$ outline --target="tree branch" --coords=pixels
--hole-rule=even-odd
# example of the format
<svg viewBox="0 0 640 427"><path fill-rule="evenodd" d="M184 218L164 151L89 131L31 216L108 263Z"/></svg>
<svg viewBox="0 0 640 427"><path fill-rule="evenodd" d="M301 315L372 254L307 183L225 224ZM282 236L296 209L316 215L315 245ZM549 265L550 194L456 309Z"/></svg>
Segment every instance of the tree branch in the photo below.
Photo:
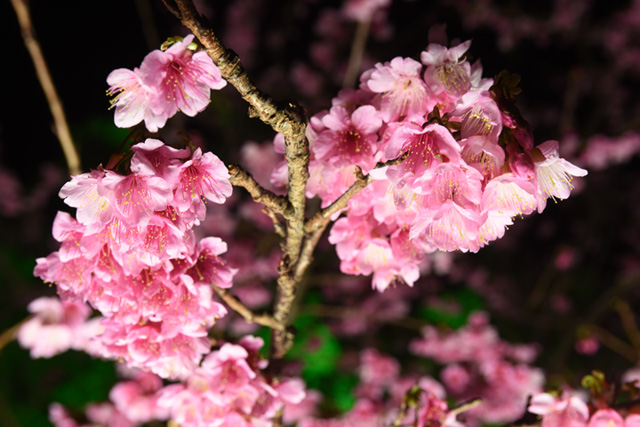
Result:
<svg viewBox="0 0 640 427"><path fill-rule="evenodd" d="M0 335L0 352L7 345L13 341L16 337L18 331L22 325L30 319L31 319L31 315L4 331Z"/></svg>
<svg viewBox="0 0 640 427"><path fill-rule="evenodd" d="M255 314L236 297L226 290L224 290L213 284L211 286L216 294L231 308L245 319L248 323L256 323L270 328L276 330L284 330L285 328L283 324L278 322L271 316L267 314Z"/></svg>
<svg viewBox="0 0 640 427"><path fill-rule="evenodd" d="M71 175L77 175L81 173L80 160L70 133L62 104L56 90L41 49L33 28L29 8L25 0L11 0L12 5L16 13L26 47L34 64L37 76L45 95L54 120L55 132L59 140Z"/></svg>
<svg viewBox="0 0 640 427"><path fill-rule="evenodd" d="M243 170L240 166L231 163L228 167L230 175L230 181L232 185L246 189L255 201L262 204L270 210L277 214L283 214L285 210L290 206L286 198L277 195L261 186L255 180L250 173Z"/></svg>
<svg viewBox="0 0 640 427"><path fill-rule="evenodd" d="M308 142L305 135L307 120L303 109L296 104L278 105L267 95L258 89L249 78L236 53L224 47L205 20L197 11L192 0L175 0L176 8L167 0L163 0L168 9L181 20L182 24L193 32L221 72L222 77L235 87L245 101L249 103L249 116L258 118L278 132L282 133L285 139L285 157L288 168L289 191L287 196L289 204L283 213L286 223L286 233L280 269L274 317L280 323L286 325L294 296L296 284L290 272L298 261L304 234L305 207L306 203L305 190L309 175L308 169L310 154ZM279 347L287 342L287 338L281 330L274 332L274 354L283 355L288 348Z"/></svg>

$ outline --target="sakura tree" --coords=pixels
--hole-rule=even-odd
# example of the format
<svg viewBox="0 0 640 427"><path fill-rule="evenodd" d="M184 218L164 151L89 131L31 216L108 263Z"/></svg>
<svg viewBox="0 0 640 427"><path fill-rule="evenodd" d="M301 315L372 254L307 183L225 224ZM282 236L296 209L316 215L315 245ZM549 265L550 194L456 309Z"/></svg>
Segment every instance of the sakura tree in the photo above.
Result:
<svg viewBox="0 0 640 427"><path fill-rule="evenodd" d="M588 172L577 164L600 167L629 158L637 149L637 133L628 133L614 143L620 154L597 154L613 145L600 135L579 152L574 132L543 141L518 107L520 76L505 70L487 76L470 39L449 41L443 26L423 30L422 48L407 56L369 57L364 44L369 36L391 45L392 2L348 0L339 5L317 5L309 0L291 8L299 14L314 8L315 33L307 62L296 62L284 75L305 101L275 101L266 65L254 67L262 85L244 67L260 60L254 9L262 2L238 1L227 4L228 25L223 38L214 19L216 6L190 0L166 0L156 5L175 26L137 62L115 67L105 77L113 127L125 130L107 159L83 169L32 26L26 2L11 0L50 107L71 177L56 192L65 205L51 219L56 248L37 259L33 275L53 287L56 295L36 297L26 306L30 316L4 334L4 341L14 339L34 358L51 358L68 350L83 351L93 358L116 363L119 378L102 401L88 402L81 410L51 399L48 403L48 420L57 426L103 425L258 426L448 426L515 425L572 426L640 426L638 373L628 368L623 380L615 381L592 366L583 371L582 387L550 376L535 361L545 347L508 341L491 322L488 311L535 313L544 298L562 312L571 303L558 292L546 299L545 281L535 287L527 301L513 299L488 280L482 267L467 267L463 260L498 244L531 215L544 218L549 202L566 200ZM576 352L594 354L602 341L634 363L640 354L632 308L615 293L613 300L632 347L594 325L577 327ZM216 107L241 100L245 105L247 123L261 122L270 128L267 142L238 140L242 132L221 122L214 139L190 122L212 112L243 116L242 108ZM473 293L442 299L443 282L467 282ZM554 257L556 271L571 269L575 250L568 248ZM568 5L558 5L558 22L573 22ZM353 43L345 43L344 27L353 31ZM322 85L342 85L328 96ZM464 2L450 2L459 10L474 7ZM240 55L226 46L225 38L235 43ZM481 295L487 302L463 306ZM275 34L270 42L278 47L283 35ZM401 333L385 330L389 325L404 329ZM520 244L506 247L516 253Z"/></svg>

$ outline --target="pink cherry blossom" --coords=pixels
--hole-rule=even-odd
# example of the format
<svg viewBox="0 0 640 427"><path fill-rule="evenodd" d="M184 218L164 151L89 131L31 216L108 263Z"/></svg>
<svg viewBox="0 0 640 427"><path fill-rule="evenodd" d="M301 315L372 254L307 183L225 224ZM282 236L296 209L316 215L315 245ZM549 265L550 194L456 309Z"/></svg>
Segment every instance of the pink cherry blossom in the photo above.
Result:
<svg viewBox="0 0 640 427"><path fill-rule="evenodd" d="M528 410L535 414L542 415L542 427L586 427L589 416L589 411L587 405L577 397L564 396L561 398L555 397L547 393L541 393L533 396L530 403Z"/></svg>
<svg viewBox="0 0 640 427"><path fill-rule="evenodd" d="M133 380L118 383L110 390L109 397L114 404L118 411L125 415L128 419L137 423L145 423L154 420L164 420L168 418L167 411L163 408L158 407L157 402L158 396L156 392L161 389L163 385L161 379L155 375L145 372L139 372Z"/></svg>
<svg viewBox="0 0 640 427"><path fill-rule="evenodd" d="M361 86L377 94L375 102L379 103L382 119L386 122L396 121L400 119L408 120L414 117L423 117L428 110L429 99L426 86L420 77L421 64L412 59L398 57L385 64L378 63L372 71L363 75Z"/></svg>
<svg viewBox="0 0 640 427"><path fill-rule="evenodd" d="M140 70L136 67L133 71L123 68L112 71L107 78L107 82L110 87L106 94L114 97L111 101L111 105L116 108L115 117L115 125L122 128L132 127L144 120L146 128L151 132L156 132L164 126L169 116L165 111L160 110L157 112L152 109L152 105L158 96L157 88L156 88L145 83L144 78Z"/></svg>
<svg viewBox="0 0 640 427"><path fill-rule="evenodd" d="M587 175L587 171L574 165L567 161L559 157L558 151L559 143L556 141L548 141L536 147L536 152L541 154L534 159L535 163L535 169L539 186L539 200L538 211L541 212L546 205L546 199L550 197L555 200L556 198L563 199L568 198L573 187L570 183L575 175L581 177Z"/></svg>
<svg viewBox="0 0 640 427"><path fill-rule="evenodd" d="M115 70L108 75L107 82L110 86L107 93L114 97L111 102L116 109L115 122L118 127L130 127L144 121L148 131L155 132L165 125L166 120L181 110L189 116L194 116L205 109L209 103L210 89L220 89L226 85L226 81L222 79L220 71L205 51L195 52L189 48L195 36L190 35L175 43L167 51L154 50L145 57L139 69L129 70L124 68Z"/></svg>
<svg viewBox="0 0 640 427"><path fill-rule="evenodd" d="M232 187L229 181L230 174L223 162L211 152L202 153L202 150L198 148L193 154L191 159L186 162L182 165L175 194L174 202L180 212L184 212L190 209L197 209L202 206L202 202L201 198L205 198L215 203L222 203L232 194Z"/></svg>
<svg viewBox="0 0 640 427"><path fill-rule="evenodd" d="M182 40L174 44L165 51L154 50L145 57L140 68L140 73L145 77L145 82L155 88L158 95L152 102L152 109L157 113L161 112L169 117L173 116L179 110L192 117L206 108L209 102L211 89L220 89L226 85L226 81L222 79L220 71L205 51L195 52L189 48L195 37L191 34Z"/></svg>
<svg viewBox="0 0 640 427"><path fill-rule="evenodd" d="M21 346L30 349L31 358L49 358L73 348L81 349L83 326L91 313L90 307L80 301L68 301L62 302L56 298L42 297L32 301L27 308L33 315L24 323L20 327L17 333L17 339Z"/></svg>
<svg viewBox="0 0 640 427"><path fill-rule="evenodd" d="M626 427L625 422L620 414L618 414L615 410L606 408L608 409L600 409L593 413L590 418L587 427Z"/></svg>
<svg viewBox="0 0 640 427"><path fill-rule="evenodd" d="M460 97L470 90L471 86L471 70L469 62L459 60L469 48L472 41L467 41L449 49L437 44L430 44L425 51L421 52L421 60L423 64L427 66L424 77L426 82L436 94L443 90L449 95L455 97Z"/></svg>
<svg viewBox="0 0 640 427"><path fill-rule="evenodd" d="M329 114L323 117L322 121L326 129L318 134L311 146L317 160L350 165L355 164L361 167L365 173L374 166L377 161L375 155L378 138L377 132L382 125L382 120L378 117L378 113L372 105L358 107L351 115L344 107L336 106L331 109Z"/></svg>

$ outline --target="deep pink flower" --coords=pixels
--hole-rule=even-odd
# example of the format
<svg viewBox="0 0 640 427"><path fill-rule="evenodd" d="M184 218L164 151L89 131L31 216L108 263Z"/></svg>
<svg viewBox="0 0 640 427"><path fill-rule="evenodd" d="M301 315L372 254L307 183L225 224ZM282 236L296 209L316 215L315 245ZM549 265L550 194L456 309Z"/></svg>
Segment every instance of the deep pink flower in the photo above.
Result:
<svg viewBox="0 0 640 427"><path fill-rule="evenodd" d="M382 125L382 121L374 107L370 105L358 107L351 115L344 107L338 106L332 107L329 114L323 117L322 121L326 129L318 134L311 147L317 160L342 165L350 165L355 164L361 167L365 173L374 166L377 160L375 156L378 137L377 133Z"/></svg>

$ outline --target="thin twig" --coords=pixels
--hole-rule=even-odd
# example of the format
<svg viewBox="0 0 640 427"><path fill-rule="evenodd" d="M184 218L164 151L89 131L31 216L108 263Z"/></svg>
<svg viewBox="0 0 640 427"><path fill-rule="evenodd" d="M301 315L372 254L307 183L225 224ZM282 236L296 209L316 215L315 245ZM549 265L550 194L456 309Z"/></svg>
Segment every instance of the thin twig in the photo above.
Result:
<svg viewBox="0 0 640 427"><path fill-rule="evenodd" d="M44 92L51 112L54 120L55 132L59 140L71 175L78 175L81 171L80 160L69 130L62 104L56 90L41 49L33 28L29 8L25 0L11 0L12 5L16 13L24 42L34 64L37 76Z"/></svg>
<svg viewBox="0 0 640 427"><path fill-rule="evenodd" d="M346 207L348 203L357 193L368 185L373 180L368 176L363 175L362 170L356 165L356 181L350 188L331 204L314 215L305 225L305 232L312 233L330 222L332 216Z"/></svg>
<svg viewBox="0 0 640 427"><path fill-rule="evenodd" d="M370 23L369 21L359 21L357 25L353 40L347 70L343 82L343 88L351 88L354 86L358 76L364 54L367 38L369 33Z"/></svg>
<svg viewBox="0 0 640 427"><path fill-rule="evenodd" d="M600 342L613 351L619 354L633 363L636 363L640 357L640 353L633 347L603 328L596 325L586 325L586 327Z"/></svg>
<svg viewBox="0 0 640 427"><path fill-rule="evenodd" d="M478 406L482 403L482 399L476 399L472 401L462 404L449 412L451 414L457 415L470 410L473 409Z"/></svg>
<svg viewBox="0 0 640 427"><path fill-rule="evenodd" d="M230 181L232 185L245 188L256 202L260 203L276 214L283 214L286 209L288 208L289 204L286 198L277 195L261 186L255 180L251 174L243 170L240 166L231 163L228 167L230 175Z"/></svg>
<svg viewBox="0 0 640 427"><path fill-rule="evenodd" d="M16 337L17 333L21 326L31 318L31 316L29 316L19 322L15 325L6 330L0 334L0 352L7 345L13 341Z"/></svg>
<svg viewBox="0 0 640 427"><path fill-rule="evenodd" d="M635 315L626 301L619 299L614 304L614 308L618 313L621 319L623 327L629 339L635 348L640 351L640 331L637 324L635 320Z"/></svg>
<svg viewBox="0 0 640 427"><path fill-rule="evenodd" d="M212 287L215 293L231 308L245 319L248 323L256 323L270 328L276 330L284 330L284 325L278 322L271 316L267 314L255 314L236 297L224 289L222 289L217 286L212 284Z"/></svg>

